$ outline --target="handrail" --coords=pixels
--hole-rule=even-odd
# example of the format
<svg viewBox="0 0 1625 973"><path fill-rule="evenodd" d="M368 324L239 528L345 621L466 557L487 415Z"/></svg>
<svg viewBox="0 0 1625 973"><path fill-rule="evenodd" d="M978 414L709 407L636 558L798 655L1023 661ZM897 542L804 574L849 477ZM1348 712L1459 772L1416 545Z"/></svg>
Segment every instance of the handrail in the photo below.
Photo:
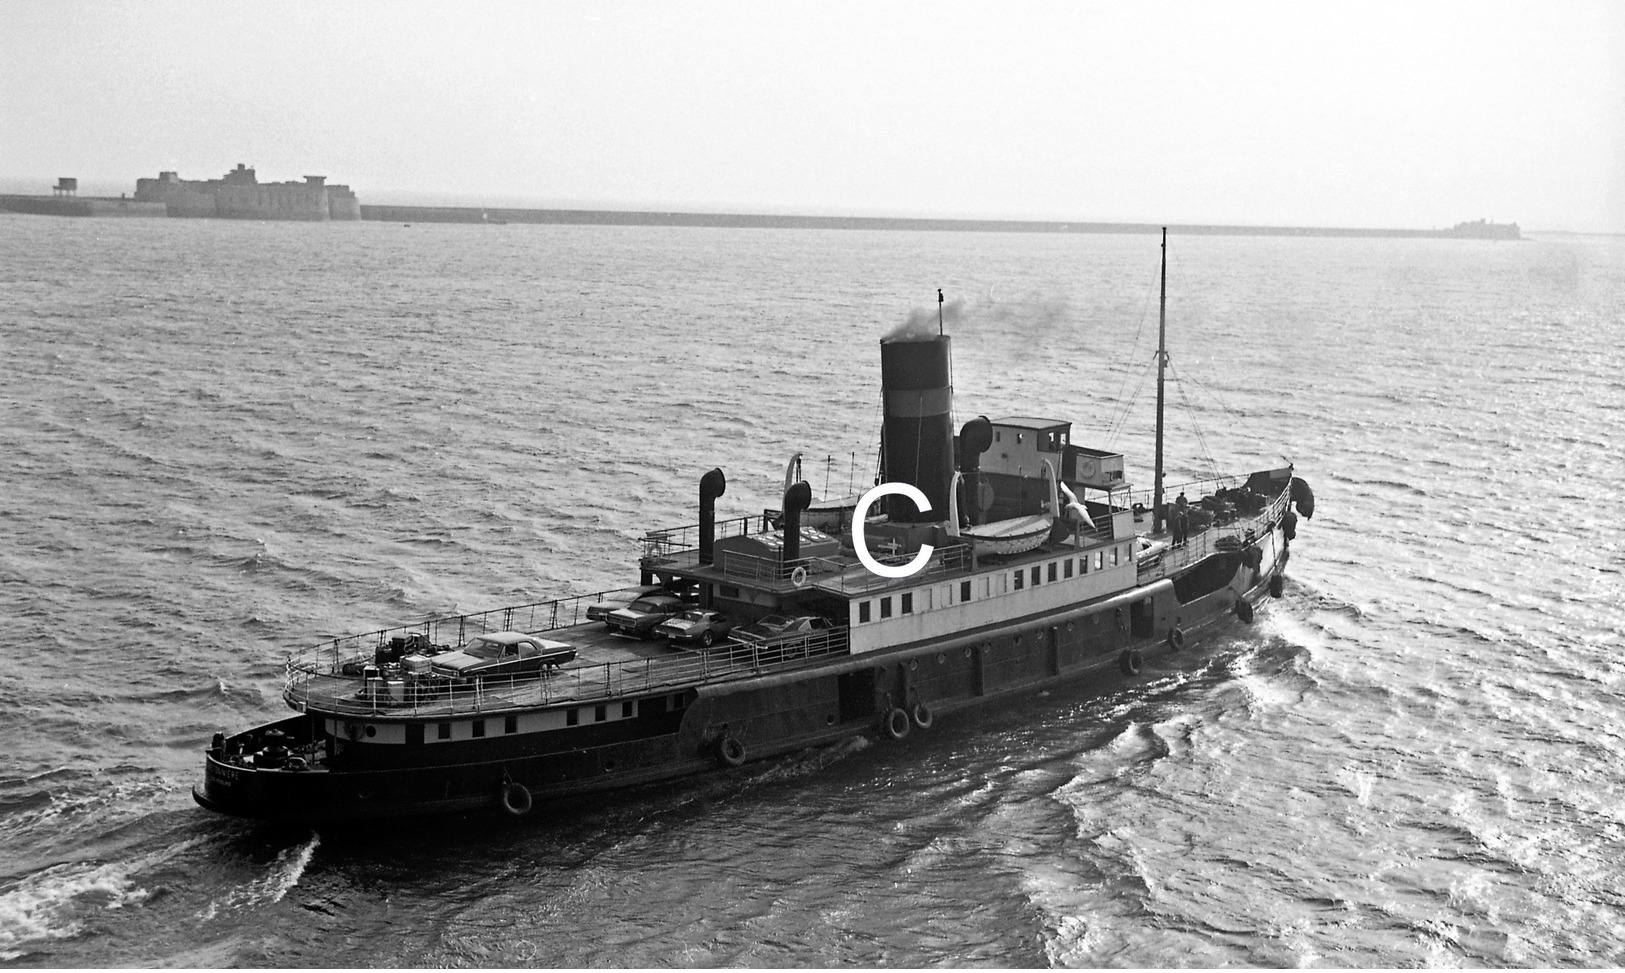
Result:
<svg viewBox="0 0 1625 973"><path fill-rule="evenodd" d="M1212 525L1191 533L1183 546L1164 548L1155 561L1138 563L1137 575L1141 583L1167 576L1219 550L1217 543L1227 537L1236 538L1239 547L1266 535L1273 525L1283 517L1291 501L1288 491L1282 491L1281 495L1274 499L1261 512L1243 516L1225 525Z"/></svg>
<svg viewBox="0 0 1625 973"><path fill-rule="evenodd" d="M454 687L444 680L412 680L394 673L369 687L362 677L342 675L340 666L326 671L288 663L283 697L302 712L314 704L325 714L360 716L453 716L528 708L566 701L594 701L665 688L752 677L763 672L799 668L814 660L847 653L849 645L846 627L753 643L726 642L710 648L636 660L566 666L535 675L481 679Z"/></svg>
<svg viewBox="0 0 1625 973"><path fill-rule="evenodd" d="M695 524L648 531L642 540L643 548L642 556L645 561L669 558L684 551L699 549L701 525ZM715 522L715 537L719 538L752 534L758 518L751 516L742 516Z"/></svg>
<svg viewBox="0 0 1625 973"><path fill-rule="evenodd" d="M417 623L326 640L311 648L289 653L288 665L315 670L326 664L336 673L345 662L371 661L376 649L387 645L395 638L407 639L421 635L435 646L460 647L473 637L495 631L520 631L533 634L572 627L587 621L586 608L626 589L618 588L588 594L452 616L434 617Z"/></svg>

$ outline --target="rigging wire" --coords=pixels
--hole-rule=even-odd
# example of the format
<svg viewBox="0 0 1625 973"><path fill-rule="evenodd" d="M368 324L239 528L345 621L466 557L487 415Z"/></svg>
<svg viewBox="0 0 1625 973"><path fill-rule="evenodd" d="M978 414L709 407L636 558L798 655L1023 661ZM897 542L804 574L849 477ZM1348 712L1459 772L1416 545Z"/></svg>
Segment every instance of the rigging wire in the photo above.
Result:
<svg viewBox="0 0 1625 973"><path fill-rule="evenodd" d="M1208 471L1214 478L1218 478L1219 474L1218 466L1197 419L1197 412L1185 390L1182 373L1176 383L1180 398L1184 405L1187 419L1194 433L1197 443L1200 457L1204 460Z"/></svg>
<svg viewBox="0 0 1625 973"><path fill-rule="evenodd" d="M1126 427L1134 404L1138 399L1151 375L1151 368L1141 368L1139 375L1140 379L1131 396L1123 403L1120 411L1108 428L1106 438L1106 445L1111 446Z"/></svg>
<svg viewBox="0 0 1625 973"><path fill-rule="evenodd" d="M1181 379L1190 381L1198 390L1204 392L1233 422L1240 423L1243 419L1232 410L1228 406L1211 388L1193 377L1182 372Z"/></svg>
<svg viewBox="0 0 1625 973"><path fill-rule="evenodd" d="M1142 311L1132 344L1126 359L1130 364L1124 369L1117 394L1118 409L1108 424L1107 445L1113 442L1117 433L1124 427L1131 408L1144 385L1146 373L1142 372L1133 396L1125 402L1122 396L1124 388L1133 372L1132 362L1138 358L1138 351L1149 313L1149 306L1152 294L1155 290L1155 277L1153 277L1153 284L1147 287L1142 304Z"/></svg>

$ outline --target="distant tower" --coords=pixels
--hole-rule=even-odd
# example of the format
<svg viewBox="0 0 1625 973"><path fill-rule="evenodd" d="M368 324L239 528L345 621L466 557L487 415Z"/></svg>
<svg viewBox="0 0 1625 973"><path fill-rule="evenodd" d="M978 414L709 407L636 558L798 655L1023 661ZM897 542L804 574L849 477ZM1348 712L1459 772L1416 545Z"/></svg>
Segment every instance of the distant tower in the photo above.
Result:
<svg viewBox="0 0 1625 973"><path fill-rule="evenodd" d="M72 196L76 195L77 189L77 177L60 177L58 183L53 189L53 195L60 196Z"/></svg>

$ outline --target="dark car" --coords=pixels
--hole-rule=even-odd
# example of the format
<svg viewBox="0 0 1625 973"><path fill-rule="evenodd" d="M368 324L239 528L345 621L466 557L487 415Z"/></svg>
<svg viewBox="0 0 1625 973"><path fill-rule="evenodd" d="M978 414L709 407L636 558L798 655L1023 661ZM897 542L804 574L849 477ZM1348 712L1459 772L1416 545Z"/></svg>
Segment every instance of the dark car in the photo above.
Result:
<svg viewBox="0 0 1625 973"><path fill-rule="evenodd" d="M775 661L786 658L807 656L816 648L824 648L834 627L828 619L817 616L789 617L769 614L757 622L733 631L733 637L744 645L755 650L760 661ZM763 649L770 650L774 658L765 658L760 654Z"/></svg>
<svg viewBox="0 0 1625 973"><path fill-rule="evenodd" d="M517 632L496 632L477 636L459 649L429 657L432 673L465 681L477 677L504 677L539 674L546 668L572 661L576 656L576 649L568 644Z"/></svg>
<svg viewBox="0 0 1625 973"><path fill-rule="evenodd" d="M650 594L636 600L625 607L610 612L606 619L611 630L619 634L643 638L651 636L659 624L690 607L678 597L667 594Z"/></svg>
<svg viewBox="0 0 1625 973"><path fill-rule="evenodd" d="M734 622L730 617L718 611L706 609L692 609L662 621L655 629L656 634L668 637L675 641L695 642L708 647L729 633L734 628Z"/></svg>
<svg viewBox="0 0 1625 973"><path fill-rule="evenodd" d="M641 585L604 593L599 601L586 606L586 616L589 621L608 621L609 614L618 609L624 608L632 602L647 595L659 593L663 590L659 585Z"/></svg>

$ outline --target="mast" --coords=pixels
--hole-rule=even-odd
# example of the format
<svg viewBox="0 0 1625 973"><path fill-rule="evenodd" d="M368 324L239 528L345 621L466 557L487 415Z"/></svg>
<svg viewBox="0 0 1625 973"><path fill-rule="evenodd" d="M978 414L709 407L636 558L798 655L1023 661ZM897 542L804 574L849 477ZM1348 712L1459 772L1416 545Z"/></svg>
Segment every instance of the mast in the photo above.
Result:
<svg viewBox="0 0 1625 973"><path fill-rule="evenodd" d="M1154 521L1153 533L1160 533L1164 525L1164 377L1167 360L1166 345L1166 248L1167 228L1162 227L1162 253L1159 304L1159 334L1155 447L1154 493L1153 501Z"/></svg>

